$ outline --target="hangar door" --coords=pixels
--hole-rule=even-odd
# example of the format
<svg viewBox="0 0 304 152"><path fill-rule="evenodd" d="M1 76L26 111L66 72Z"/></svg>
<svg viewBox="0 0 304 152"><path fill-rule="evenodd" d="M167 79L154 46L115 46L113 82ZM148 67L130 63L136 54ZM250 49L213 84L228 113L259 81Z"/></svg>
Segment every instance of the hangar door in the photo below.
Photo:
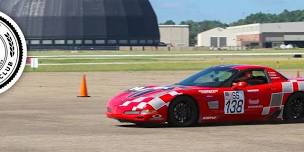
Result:
<svg viewBox="0 0 304 152"><path fill-rule="evenodd" d="M213 47L226 47L227 45L227 37L211 37L210 40L210 46Z"/></svg>
<svg viewBox="0 0 304 152"><path fill-rule="evenodd" d="M218 47L218 38L216 37L211 37L210 40L210 44L211 42L210 46L213 47Z"/></svg>
<svg viewBox="0 0 304 152"><path fill-rule="evenodd" d="M219 40L220 47L226 47L227 45L227 37L221 37L219 38L220 42Z"/></svg>

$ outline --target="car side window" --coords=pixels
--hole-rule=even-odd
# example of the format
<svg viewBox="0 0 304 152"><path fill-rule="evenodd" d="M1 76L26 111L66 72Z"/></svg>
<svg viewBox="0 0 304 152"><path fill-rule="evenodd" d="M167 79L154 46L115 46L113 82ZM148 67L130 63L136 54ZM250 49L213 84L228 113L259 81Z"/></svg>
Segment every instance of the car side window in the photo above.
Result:
<svg viewBox="0 0 304 152"><path fill-rule="evenodd" d="M249 86L253 86L257 85L266 84L269 82L268 79L268 78L264 70L247 70L249 71L245 71L240 74L233 82L233 83L244 82L248 83Z"/></svg>
<svg viewBox="0 0 304 152"><path fill-rule="evenodd" d="M219 71L221 72L214 72L207 74L203 77L201 77L195 80L194 83L199 84L211 82L211 83L214 82L222 82L228 79L232 76L233 73L224 71Z"/></svg>

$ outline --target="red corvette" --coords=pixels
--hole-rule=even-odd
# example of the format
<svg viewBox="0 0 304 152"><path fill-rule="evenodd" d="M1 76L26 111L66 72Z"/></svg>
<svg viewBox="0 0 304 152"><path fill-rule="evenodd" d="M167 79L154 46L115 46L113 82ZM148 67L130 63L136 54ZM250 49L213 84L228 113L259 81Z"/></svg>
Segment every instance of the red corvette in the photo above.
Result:
<svg viewBox="0 0 304 152"><path fill-rule="evenodd" d="M171 125L181 127L191 126L198 123L227 122L243 122L275 119L290 120L296 120L304 118L304 81L298 79L292 80L288 79L278 72L268 67L248 65L224 65L209 68L198 73L176 84L163 87L150 86L144 87L137 87L123 92L109 101L107 107L107 116L122 122L129 122L138 124L147 123L168 123Z"/></svg>

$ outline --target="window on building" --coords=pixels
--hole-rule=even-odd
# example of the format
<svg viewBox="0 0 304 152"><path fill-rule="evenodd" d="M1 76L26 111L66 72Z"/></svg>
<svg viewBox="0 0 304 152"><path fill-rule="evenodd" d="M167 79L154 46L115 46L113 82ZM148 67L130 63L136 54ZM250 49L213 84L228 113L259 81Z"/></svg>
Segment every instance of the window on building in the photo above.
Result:
<svg viewBox="0 0 304 152"><path fill-rule="evenodd" d="M140 39L139 44L143 45L146 44L146 40L141 40Z"/></svg>
<svg viewBox="0 0 304 152"><path fill-rule="evenodd" d="M160 43L160 40L155 40L153 41L157 44Z"/></svg>
<svg viewBox="0 0 304 152"><path fill-rule="evenodd" d="M39 45L40 44L40 40L30 40L30 44L33 45Z"/></svg>
<svg viewBox="0 0 304 152"><path fill-rule="evenodd" d="M82 44L82 40L75 40L75 44L80 45Z"/></svg>
<svg viewBox="0 0 304 152"><path fill-rule="evenodd" d="M128 40L119 40L119 44L125 45L128 44Z"/></svg>
<svg viewBox="0 0 304 152"><path fill-rule="evenodd" d="M51 40L42 40L42 44L45 45L49 45L53 44L53 41Z"/></svg>
<svg viewBox="0 0 304 152"><path fill-rule="evenodd" d="M138 44L138 40L130 40L130 44L133 45L137 45Z"/></svg>
<svg viewBox="0 0 304 152"><path fill-rule="evenodd" d="M105 40L95 40L95 43L101 45L105 44Z"/></svg>
<svg viewBox="0 0 304 152"><path fill-rule="evenodd" d="M93 40L86 40L85 39L84 44L90 44L88 45L93 44Z"/></svg>
<svg viewBox="0 0 304 152"><path fill-rule="evenodd" d="M73 45L74 44L74 40L67 40L67 44L69 45Z"/></svg>
<svg viewBox="0 0 304 152"><path fill-rule="evenodd" d="M57 45L64 45L65 44L65 40L56 40L53 42Z"/></svg>
<svg viewBox="0 0 304 152"><path fill-rule="evenodd" d="M115 45L113 44L117 44L117 41L115 40L108 40L108 44Z"/></svg>
<svg viewBox="0 0 304 152"><path fill-rule="evenodd" d="M153 45L153 40L147 40L147 44L151 45L152 43Z"/></svg>

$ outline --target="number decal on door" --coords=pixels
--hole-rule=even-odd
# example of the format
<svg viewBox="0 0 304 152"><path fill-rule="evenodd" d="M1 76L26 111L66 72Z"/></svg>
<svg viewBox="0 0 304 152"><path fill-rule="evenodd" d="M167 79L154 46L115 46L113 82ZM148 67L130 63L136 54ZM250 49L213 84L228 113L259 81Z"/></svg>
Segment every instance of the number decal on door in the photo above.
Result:
<svg viewBox="0 0 304 152"><path fill-rule="evenodd" d="M225 100L225 105L224 110L225 114L243 114L244 112L244 106L245 102L244 97L244 92L242 91L226 91L228 92L224 92Z"/></svg>

